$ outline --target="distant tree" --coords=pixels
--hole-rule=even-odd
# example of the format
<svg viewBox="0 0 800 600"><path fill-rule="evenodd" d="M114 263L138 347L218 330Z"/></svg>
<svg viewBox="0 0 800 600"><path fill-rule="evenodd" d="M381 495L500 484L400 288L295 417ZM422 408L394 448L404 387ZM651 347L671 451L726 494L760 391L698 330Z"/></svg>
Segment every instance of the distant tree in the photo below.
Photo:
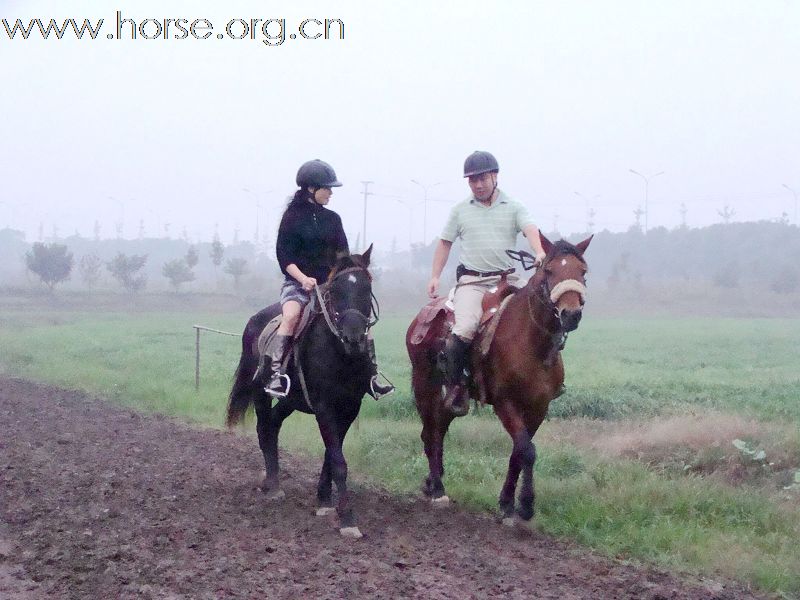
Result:
<svg viewBox="0 0 800 600"><path fill-rule="evenodd" d="M724 224L729 224L732 218L735 214L735 210L731 208L728 204L725 204L722 210L717 211L719 216L722 217Z"/></svg>
<svg viewBox="0 0 800 600"><path fill-rule="evenodd" d="M113 277L128 291L132 293L136 292L144 288L146 284L146 276L142 274L136 275L144 266L147 260L147 255L134 255L128 256L120 252L114 259L106 263L107 268Z"/></svg>
<svg viewBox="0 0 800 600"><path fill-rule="evenodd" d="M93 253L82 256L79 265L79 270L83 281L90 289L98 282L100 275L100 268L102 263L98 255Z"/></svg>
<svg viewBox="0 0 800 600"><path fill-rule="evenodd" d="M234 277L234 287L238 290L241 277L247 273L247 260L243 258L233 258L227 260L223 270Z"/></svg>
<svg viewBox="0 0 800 600"><path fill-rule="evenodd" d="M719 287L728 288L738 288L740 281L740 268L737 262L734 260L723 264L714 274L712 278L714 284Z"/></svg>
<svg viewBox="0 0 800 600"><path fill-rule="evenodd" d="M795 265L785 265L777 274L771 283L770 288L777 293L788 294L795 292L800 288L800 271Z"/></svg>
<svg viewBox="0 0 800 600"><path fill-rule="evenodd" d="M219 238L216 234L211 245L210 256L215 269L221 265L224 254L224 247Z"/></svg>
<svg viewBox="0 0 800 600"><path fill-rule="evenodd" d="M196 248L194 245L190 245L188 249L184 260L189 269L193 269L197 265L199 261L199 256Z"/></svg>
<svg viewBox="0 0 800 600"><path fill-rule="evenodd" d="M69 278L73 264L73 255L69 253L66 246L58 244L45 244L38 242L33 244L32 250L26 253L25 258L27 268L38 276L52 291L55 285Z"/></svg>
<svg viewBox="0 0 800 600"><path fill-rule="evenodd" d="M175 259L164 264L162 268L162 274L169 279L171 284L176 292L178 291L181 284L195 280L195 277L185 259Z"/></svg>

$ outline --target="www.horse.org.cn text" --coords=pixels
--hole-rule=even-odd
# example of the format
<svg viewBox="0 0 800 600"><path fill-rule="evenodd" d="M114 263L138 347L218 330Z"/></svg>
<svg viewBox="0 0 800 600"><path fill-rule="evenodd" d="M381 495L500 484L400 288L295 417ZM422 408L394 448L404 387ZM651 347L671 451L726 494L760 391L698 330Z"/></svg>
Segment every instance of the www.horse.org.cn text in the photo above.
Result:
<svg viewBox="0 0 800 600"><path fill-rule="evenodd" d="M344 22L337 18L306 18L298 21L296 25L287 24L287 18L232 18L223 25L216 26L207 18L152 18L138 19L125 16L117 10L113 31L109 31L111 23L101 18L96 20L71 18L62 20L33 18L26 21L20 18L12 19L2 18L3 32L8 40L27 40L31 39L54 40L70 39L85 40L105 39L110 40L206 40L210 39L257 40L270 47L280 46L288 40L344 40L345 30Z"/></svg>

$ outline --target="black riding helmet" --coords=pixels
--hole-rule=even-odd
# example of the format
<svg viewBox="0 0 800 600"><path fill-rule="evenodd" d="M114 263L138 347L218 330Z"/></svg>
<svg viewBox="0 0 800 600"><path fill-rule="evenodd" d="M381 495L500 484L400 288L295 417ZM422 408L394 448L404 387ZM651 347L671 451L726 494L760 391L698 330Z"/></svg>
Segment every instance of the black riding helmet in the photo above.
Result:
<svg viewBox="0 0 800 600"><path fill-rule="evenodd" d="M490 153L486 151L475 151L466 158L464 165L464 177L469 177L474 175L478 175L489 172L499 172L499 166L495 157Z"/></svg>
<svg viewBox="0 0 800 600"><path fill-rule="evenodd" d="M297 173L296 180L297 185L301 188L314 187L314 188L333 187L339 187L343 185L338 180L335 171L328 163L318 159L305 162L300 168Z"/></svg>

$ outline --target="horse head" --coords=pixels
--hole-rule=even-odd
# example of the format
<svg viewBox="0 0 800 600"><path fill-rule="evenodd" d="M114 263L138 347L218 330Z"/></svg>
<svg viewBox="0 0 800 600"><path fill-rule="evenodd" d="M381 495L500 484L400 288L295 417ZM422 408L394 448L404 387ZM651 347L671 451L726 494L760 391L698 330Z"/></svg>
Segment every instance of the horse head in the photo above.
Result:
<svg viewBox="0 0 800 600"><path fill-rule="evenodd" d="M328 309L335 334L342 343L347 354L362 354L366 352L368 330L374 323L371 317L373 313L372 277L368 269L372 248L371 244L363 254L340 253L328 279L327 286Z"/></svg>
<svg viewBox="0 0 800 600"><path fill-rule="evenodd" d="M546 256L540 268L541 278L535 277L530 281L539 280L536 285L540 285L544 301L552 305L561 322L564 332L570 332L577 328L582 316L582 309L585 301L587 264L582 256L592 240L592 236L575 245L563 240L553 243L540 232L540 239Z"/></svg>

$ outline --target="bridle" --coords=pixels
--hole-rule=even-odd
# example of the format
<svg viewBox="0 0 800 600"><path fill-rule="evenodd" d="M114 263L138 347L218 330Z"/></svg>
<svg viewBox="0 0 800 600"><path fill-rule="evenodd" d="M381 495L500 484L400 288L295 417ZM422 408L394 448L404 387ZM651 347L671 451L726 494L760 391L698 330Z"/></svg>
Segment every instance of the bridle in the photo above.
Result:
<svg viewBox="0 0 800 600"><path fill-rule="evenodd" d="M534 275L541 269L545 271L542 283L527 294L528 313L531 323L544 333L551 336L555 347L559 351L564 348L568 334L564 329L562 319L557 307L558 301L563 294L569 291L574 291L579 294L581 307L585 304L586 292L586 287L584 283L574 279L564 280L551 287L546 271L547 266L562 255L551 257L546 263L538 267ZM538 322L535 316L533 300L534 298L551 314L557 324L556 331L551 331ZM505 250L508 255L522 264L524 270L530 270L535 268L535 257L526 251Z"/></svg>
<svg viewBox="0 0 800 600"><path fill-rule="evenodd" d="M354 314L363 324L366 333L379 321L380 308L376 297L370 287L370 312L366 315L357 308L347 308L340 313L331 306L330 294L334 280L344 275L356 272L365 273L370 282L373 278L366 267L355 266L343 269L333 274L326 283L315 287L318 310L323 316L329 329L340 342L344 343L344 339L340 324L345 316Z"/></svg>

